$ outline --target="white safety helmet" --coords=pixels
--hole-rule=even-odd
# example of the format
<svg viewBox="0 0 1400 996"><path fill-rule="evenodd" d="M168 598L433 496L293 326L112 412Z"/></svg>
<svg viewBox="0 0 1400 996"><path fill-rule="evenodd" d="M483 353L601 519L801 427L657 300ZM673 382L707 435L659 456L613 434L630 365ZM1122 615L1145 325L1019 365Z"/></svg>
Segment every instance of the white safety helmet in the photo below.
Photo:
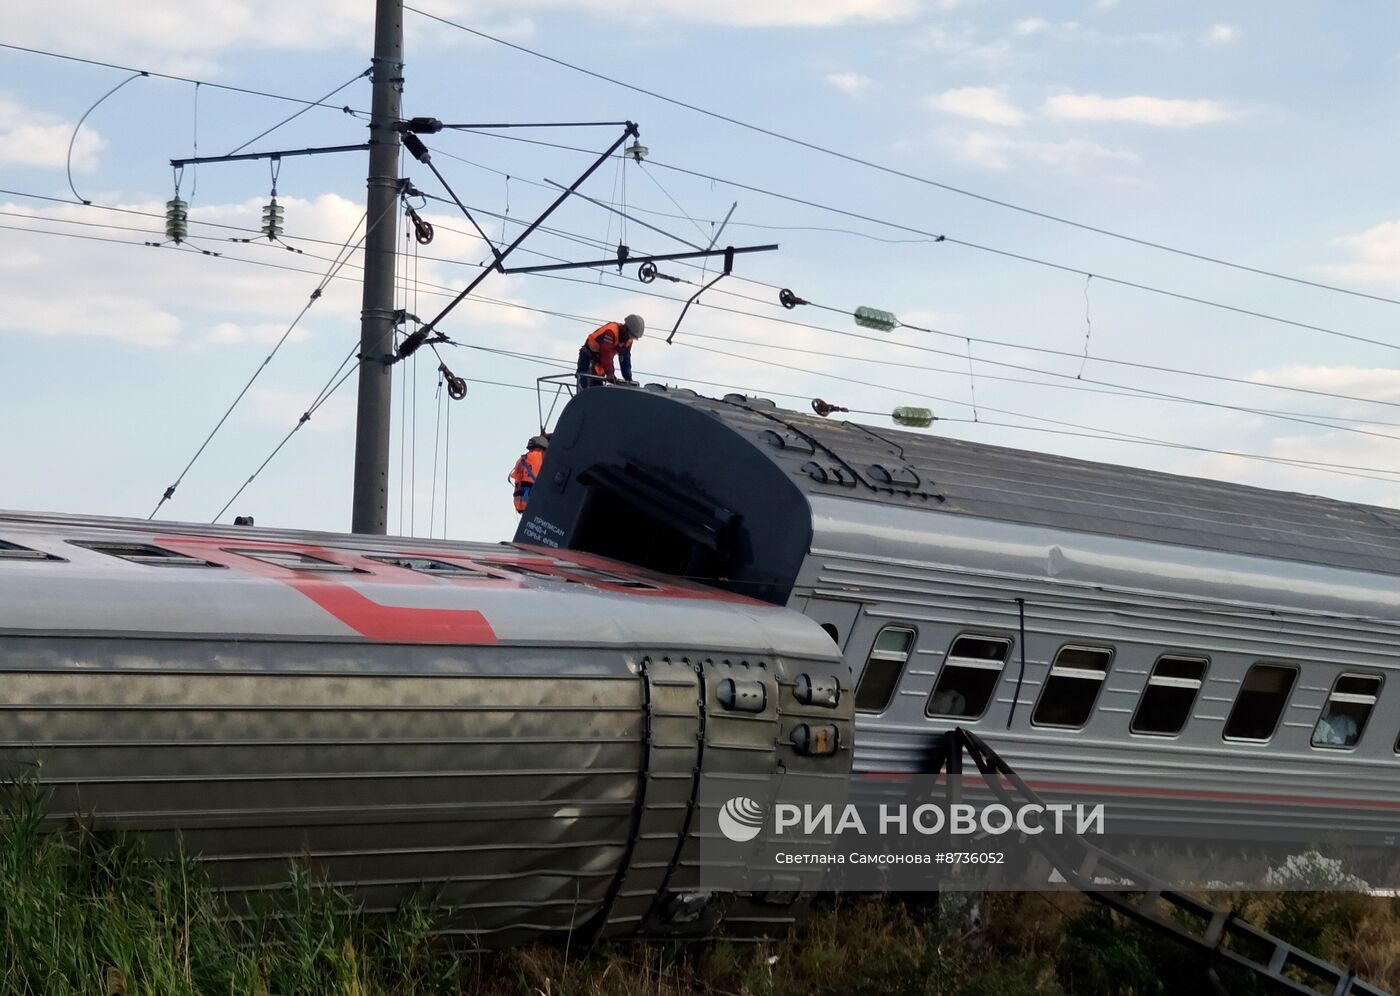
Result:
<svg viewBox="0 0 1400 996"><path fill-rule="evenodd" d="M645 323L641 316L634 314L630 314L625 318L624 323L629 335L633 338L639 339L644 336L645 328Z"/></svg>

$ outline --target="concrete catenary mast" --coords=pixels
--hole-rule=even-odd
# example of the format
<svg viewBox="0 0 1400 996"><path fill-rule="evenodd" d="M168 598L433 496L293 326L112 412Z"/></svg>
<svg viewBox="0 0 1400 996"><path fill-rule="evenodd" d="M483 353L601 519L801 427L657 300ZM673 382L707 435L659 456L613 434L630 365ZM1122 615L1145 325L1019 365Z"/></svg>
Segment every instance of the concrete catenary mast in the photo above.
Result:
<svg viewBox="0 0 1400 996"><path fill-rule="evenodd" d="M356 442L351 529L357 533L385 534L387 526L387 483L390 445L391 367L375 359L393 352L396 241L395 202L399 194L398 160L399 156L403 59L403 0L377 0L373 66L365 250L362 311Z"/></svg>

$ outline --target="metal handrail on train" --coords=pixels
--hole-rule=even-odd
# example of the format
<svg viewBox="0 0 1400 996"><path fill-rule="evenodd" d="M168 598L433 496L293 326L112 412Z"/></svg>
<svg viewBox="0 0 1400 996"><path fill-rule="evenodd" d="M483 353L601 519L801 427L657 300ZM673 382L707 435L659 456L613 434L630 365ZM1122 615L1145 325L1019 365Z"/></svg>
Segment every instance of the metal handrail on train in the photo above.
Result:
<svg viewBox="0 0 1400 996"><path fill-rule="evenodd" d="M1388 996L1387 992L1356 977L1354 972L1334 966L1238 918L1233 911L1219 909L1177 890L1073 833L1054 840L1043 834L1029 839L1068 883L1088 897L1151 928L1208 958L1207 975L1219 994L1227 993L1214 965L1222 963L1250 972L1279 992L1312 996ZM926 774L946 773L949 804L959 801L963 754L971 758L986 785L1004 806L1026 803L1043 807L1043 801L990 746L974 733L958 727L938 736ZM1132 884L1132 891L1105 891L1096 887L1096 874ZM1312 980L1310 984L1287 974L1290 969ZM1189 924L1205 924L1198 932L1189 928ZM1249 951L1264 952L1263 957L1252 957ZM1234 940L1241 948L1226 946Z"/></svg>
<svg viewBox="0 0 1400 996"><path fill-rule="evenodd" d="M571 399L576 392L577 381L581 377L601 385L612 383L608 377L590 374L561 373L538 377L536 389L537 397L537 412L539 419L541 433L548 431L548 423L554 412L560 398L566 395ZM547 414L544 410L543 398L547 392L547 385L553 388L551 405Z"/></svg>

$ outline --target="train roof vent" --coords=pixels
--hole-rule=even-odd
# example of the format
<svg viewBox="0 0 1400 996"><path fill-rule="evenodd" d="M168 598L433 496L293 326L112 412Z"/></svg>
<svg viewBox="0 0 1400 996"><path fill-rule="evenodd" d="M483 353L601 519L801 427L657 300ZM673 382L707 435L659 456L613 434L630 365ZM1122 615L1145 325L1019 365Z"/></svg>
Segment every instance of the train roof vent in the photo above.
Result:
<svg viewBox="0 0 1400 996"><path fill-rule="evenodd" d="M83 541L68 541L75 546L142 565L166 567L216 568L223 566L203 559L150 544L115 541Z"/></svg>
<svg viewBox="0 0 1400 996"><path fill-rule="evenodd" d="M65 559L58 556L18 545L4 540L0 540L0 560L58 561L62 561Z"/></svg>
<svg viewBox="0 0 1400 996"><path fill-rule="evenodd" d="M769 445L777 448L790 450L807 455L815 455L815 445L811 439L791 431L783 433L770 429L765 429L758 438Z"/></svg>
<svg viewBox="0 0 1400 996"><path fill-rule="evenodd" d="M385 556L375 555L365 557L369 560L424 574L462 579L493 579L493 575L480 569L427 557L402 555L393 555Z"/></svg>
<svg viewBox="0 0 1400 996"><path fill-rule="evenodd" d="M299 571L337 573L369 573L360 569L289 549L247 549L225 548L225 552L231 553L276 566Z"/></svg>

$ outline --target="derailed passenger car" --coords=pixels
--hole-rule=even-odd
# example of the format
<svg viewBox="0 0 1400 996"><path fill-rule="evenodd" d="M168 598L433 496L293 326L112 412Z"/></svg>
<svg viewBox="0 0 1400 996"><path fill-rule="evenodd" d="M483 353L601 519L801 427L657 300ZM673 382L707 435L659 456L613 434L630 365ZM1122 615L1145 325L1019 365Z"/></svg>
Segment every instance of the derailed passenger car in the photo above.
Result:
<svg viewBox="0 0 1400 996"><path fill-rule="evenodd" d="M827 705L804 705L793 692L803 678L851 685L825 632L802 617L757 601L580 554L560 558L520 547L11 513L0 515L0 761L7 776L37 769L55 828L79 816L101 829L124 830L199 854L232 902L285 880L291 860L304 860L373 911L419 894L452 911L451 927L484 944L503 944L544 932L578 929L606 935L767 931L794 918L797 895L720 895L701 890L699 790L710 775L768 778L781 769L845 779L849 771L851 696ZM804 722L838 727L844 749L828 756L804 756L793 741Z"/></svg>

